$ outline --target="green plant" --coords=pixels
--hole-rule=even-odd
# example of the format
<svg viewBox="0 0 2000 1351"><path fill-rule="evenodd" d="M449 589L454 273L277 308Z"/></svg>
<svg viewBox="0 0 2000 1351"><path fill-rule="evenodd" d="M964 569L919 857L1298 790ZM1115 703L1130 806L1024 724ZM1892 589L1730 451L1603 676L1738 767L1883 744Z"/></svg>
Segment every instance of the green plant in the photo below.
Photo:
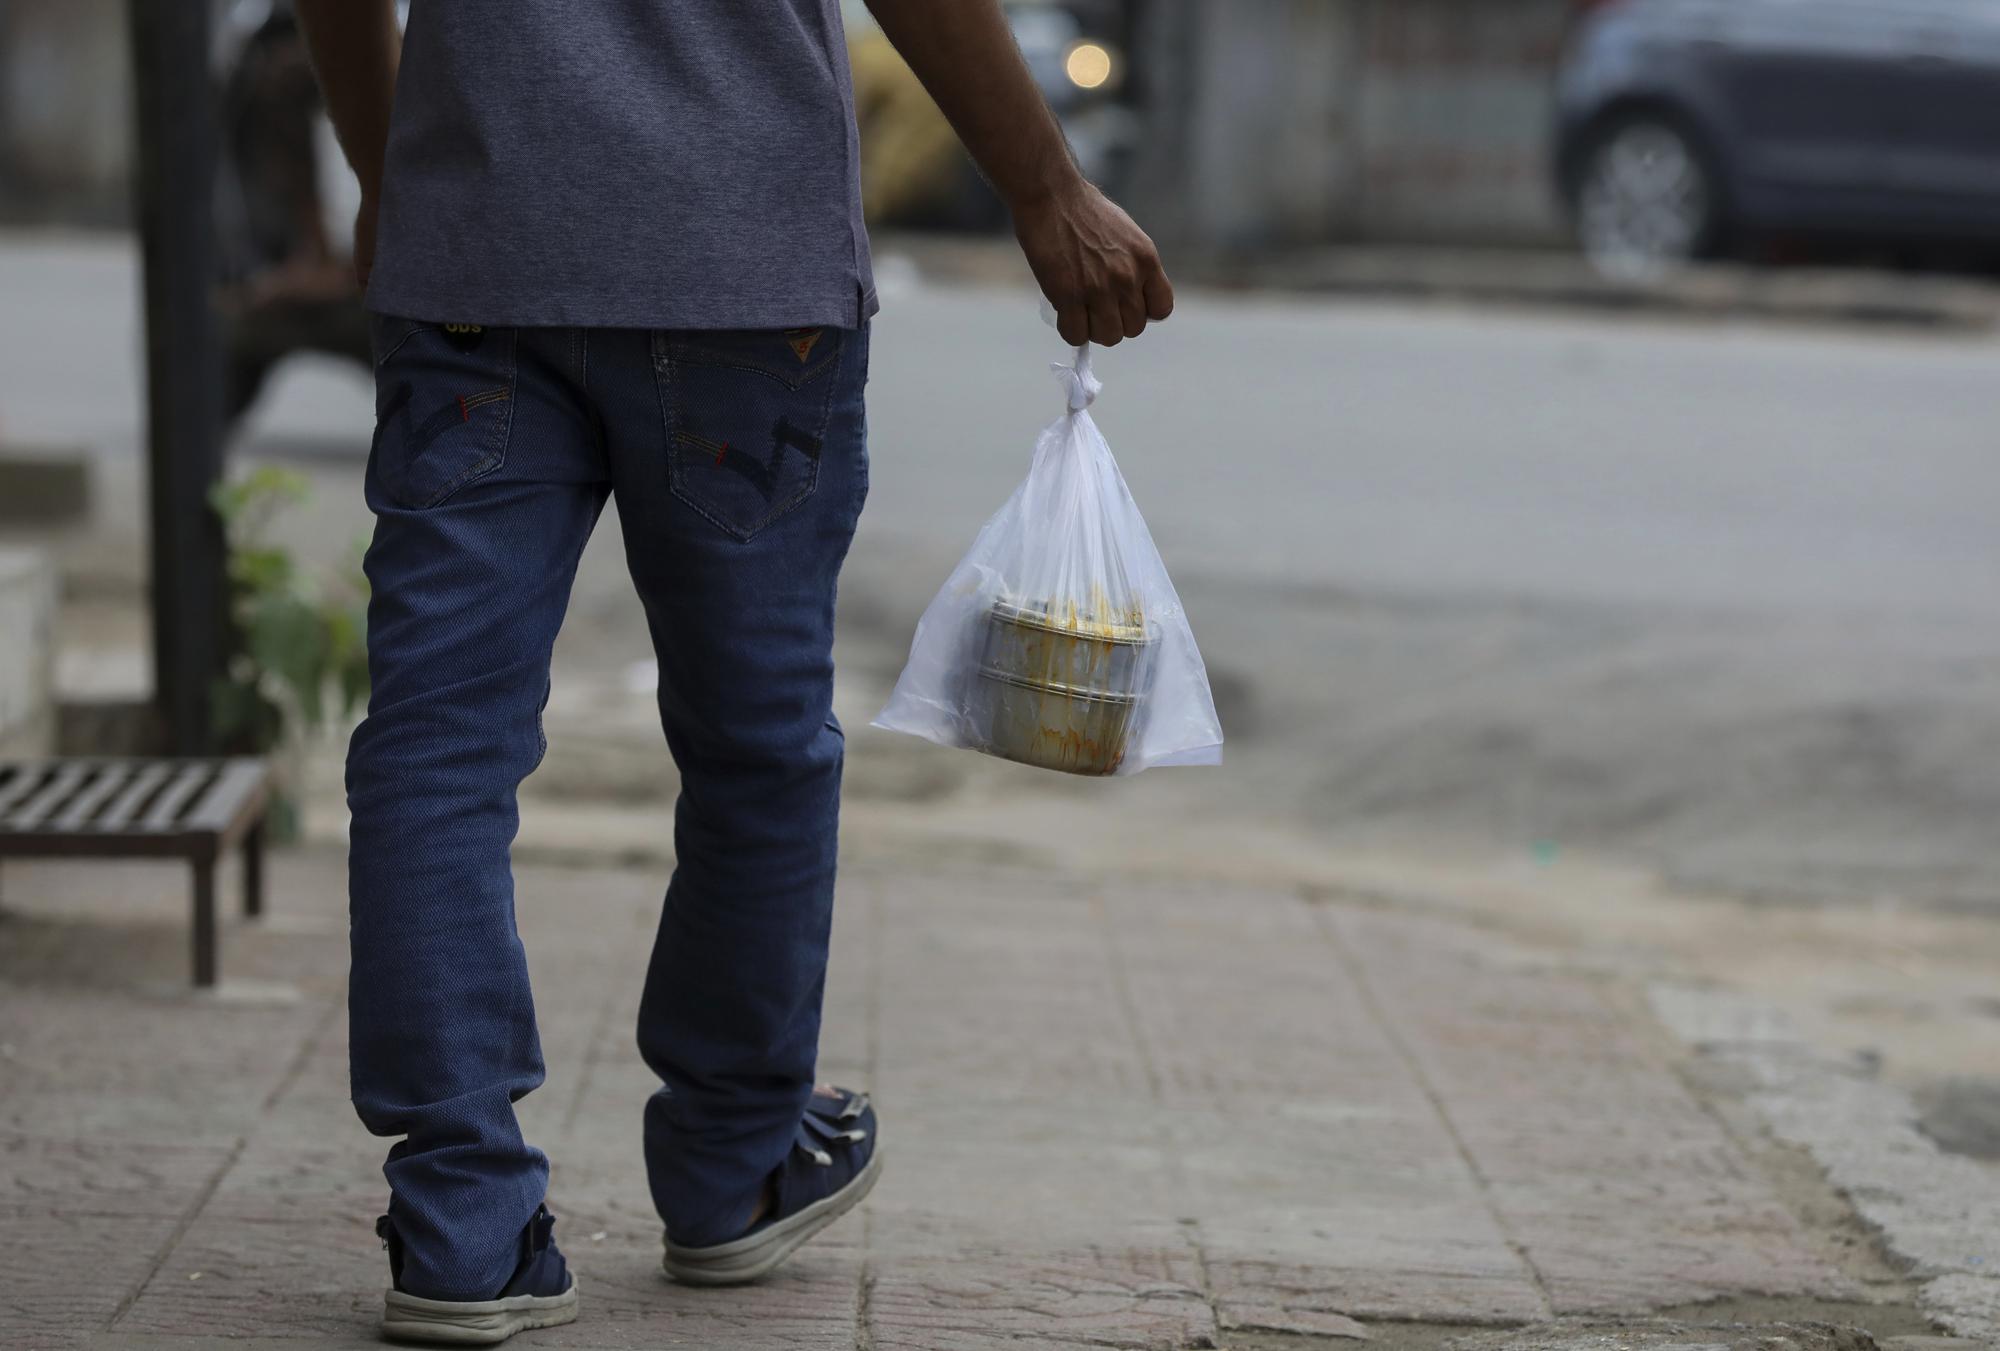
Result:
<svg viewBox="0 0 2000 1351"><path fill-rule="evenodd" d="M259 467L213 488L210 501L223 521L228 543L229 643L224 672L212 688L214 732L222 749L230 753L261 754L277 749L293 735L318 731L326 722L330 692L344 718L366 697L368 681L364 627L367 584L357 560L346 569L307 576L287 549L271 540L272 523L284 510L301 504L309 493L302 475L270 467Z"/></svg>

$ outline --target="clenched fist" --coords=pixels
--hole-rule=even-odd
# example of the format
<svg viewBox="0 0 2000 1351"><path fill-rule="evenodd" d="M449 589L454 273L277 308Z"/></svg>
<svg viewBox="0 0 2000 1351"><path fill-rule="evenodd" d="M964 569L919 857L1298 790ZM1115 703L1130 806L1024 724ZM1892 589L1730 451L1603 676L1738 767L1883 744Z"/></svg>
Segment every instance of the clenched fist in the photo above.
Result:
<svg viewBox="0 0 2000 1351"><path fill-rule="evenodd" d="M1056 312L1058 330L1065 341L1078 346L1087 340L1108 347L1141 334L1149 322L1167 319L1173 310L1174 293L1153 243L1128 215L1088 182L1078 179L1072 188L1014 208L1015 232L1036 280Z"/></svg>

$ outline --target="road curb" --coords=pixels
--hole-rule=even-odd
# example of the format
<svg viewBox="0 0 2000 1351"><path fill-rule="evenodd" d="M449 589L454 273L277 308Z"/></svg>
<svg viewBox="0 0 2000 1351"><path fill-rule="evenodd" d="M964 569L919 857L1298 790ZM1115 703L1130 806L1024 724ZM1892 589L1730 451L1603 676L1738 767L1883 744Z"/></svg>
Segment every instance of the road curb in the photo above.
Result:
<svg viewBox="0 0 2000 1351"><path fill-rule="evenodd" d="M1648 987L1649 1002L1664 1025L1705 1059L1736 1072L1750 1087L1747 1099L1777 1137L1805 1149L1919 1283L1918 1304L1941 1328L1986 1345L2000 1344L2000 1243L1992 1221L2000 1212L2000 1177L1971 1159L1945 1153L1917 1128L1918 1109L1901 1089L1863 1076L1811 1047L1780 1011L1739 993L1717 987L1657 982Z"/></svg>
<svg viewBox="0 0 2000 1351"><path fill-rule="evenodd" d="M1987 333L2000 327L2000 286L1975 279L1849 269L1760 267L1743 264L1706 264L1647 281L1604 278L1576 254L1542 250L1457 250L1355 246L1271 256L1198 258L1180 272L1216 284L1250 289L1539 306L1713 318L1734 317L1809 323L1839 323Z"/></svg>
<svg viewBox="0 0 2000 1351"><path fill-rule="evenodd" d="M1856 268L1767 267L1719 263L1692 267L1655 281L1616 281L1602 276L1576 254L1552 249L1485 249L1357 245L1281 251L1211 252L1169 249L1169 267L1177 282L1250 292L1335 295L1707 318L1746 318L1798 323L1879 326L1973 334L2000 331L2000 285L1969 277L1896 273ZM1012 239L998 236L927 235L882 231L875 234L875 253L888 280L911 270L926 280L965 285L1028 285L1033 281Z"/></svg>

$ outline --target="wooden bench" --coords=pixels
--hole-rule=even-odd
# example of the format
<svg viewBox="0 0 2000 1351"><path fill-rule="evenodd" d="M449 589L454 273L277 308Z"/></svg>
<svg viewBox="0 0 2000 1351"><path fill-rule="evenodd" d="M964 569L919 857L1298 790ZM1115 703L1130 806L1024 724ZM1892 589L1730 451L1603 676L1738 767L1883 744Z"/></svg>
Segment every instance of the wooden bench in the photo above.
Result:
<svg viewBox="0 0 2000 1351"><path fill-rule="evenodd" d="M269 769L257 759L57 759L0 763L0 858L51 858L161 857L186 859L193 868L192 960L195 985L213 987L217 977L216 865L228 849L240 843L243 850L243 903L246 916L262 913L264 822L270 794Z"/></svg>

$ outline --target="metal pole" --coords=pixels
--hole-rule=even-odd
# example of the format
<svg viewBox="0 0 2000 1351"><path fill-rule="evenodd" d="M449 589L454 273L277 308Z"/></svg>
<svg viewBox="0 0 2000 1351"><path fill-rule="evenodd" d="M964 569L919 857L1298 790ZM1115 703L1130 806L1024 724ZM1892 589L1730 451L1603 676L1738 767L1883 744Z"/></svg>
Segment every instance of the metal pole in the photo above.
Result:
<svg viewBox="0 0 2000 1351"><path fill-rule="evenodd" d="M210 690L223 655L225 547L220 523L207 497L221 470L221 339L211 296L215 275L213 207L218 144L217 115L210 77L210 6L207 0L128 0L137 128L137 211L143 239L153 625L157 706L170 752L186 755L211 751Z"/></svg>

